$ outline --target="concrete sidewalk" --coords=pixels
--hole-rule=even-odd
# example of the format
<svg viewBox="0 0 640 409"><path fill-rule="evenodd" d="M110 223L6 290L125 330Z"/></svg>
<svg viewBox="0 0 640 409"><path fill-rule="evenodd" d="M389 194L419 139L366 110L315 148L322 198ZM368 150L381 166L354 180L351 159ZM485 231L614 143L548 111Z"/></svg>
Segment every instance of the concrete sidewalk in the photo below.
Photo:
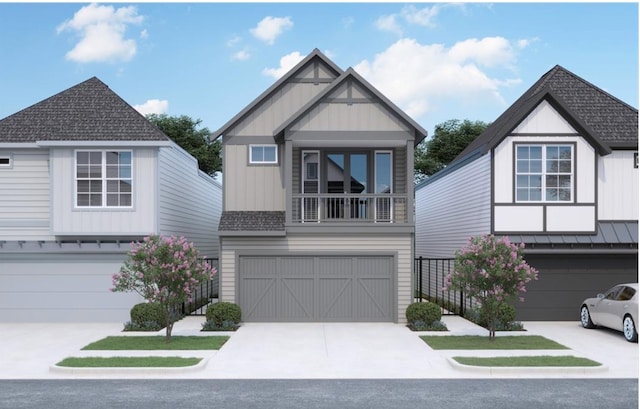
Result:
<svg viewBox="0 0 640 409"><path fill-rule="evenodd" d="M585 330L577 322L525 322L526 332L506 333L501 335L542 335L571 348L561 351L433 351L419 337L422 333L412 332L403 325L388 323L250 323L242 326L219 351L80 351L83 346L109 335L148 335L157 333L122 333L122 323L104 324L0 324L0 349L4 352L0 358L0 379L70 379L182 378L215 379L307 379L444 378L638 378L638 344L627 343L620 333L603 329ZM570 355L586 357L602 363L603 367L584 370L555 368L494 370L461 367L452 363L451 356L497 356L505 354ZM51 369L55 363L69 356L117 356L159 355L203 357L203 362L197 367L182 369L104 369L77 371ZM449 331L428 333L435 335L487 335L487 330L456 316L442 316ZM221 335L217 333L199 331L204 317L187 317L176 324L173 335Z"/></svg>

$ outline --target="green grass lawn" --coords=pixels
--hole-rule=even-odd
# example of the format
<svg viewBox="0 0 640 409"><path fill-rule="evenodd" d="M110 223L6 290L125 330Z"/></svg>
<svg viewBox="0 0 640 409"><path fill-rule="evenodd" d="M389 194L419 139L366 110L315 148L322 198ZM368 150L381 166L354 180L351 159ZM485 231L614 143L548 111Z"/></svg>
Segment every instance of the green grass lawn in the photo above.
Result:
<svg viewBox="0 0 640 409"><path fill-rule="evenodd" d="M522 336L502 336L496 337L492 340L487 336L421 336L420 338L432 348L436 350L512 350L516 349L527 350L546 350L569 349L562 345L544 337L535 335Z"/></svg>
<svg viewBox="0 0 640 409"><path fill-rule="evenodd" d="M216 350L220 349L229 338L228 336L171 336L171 343L165 343L165 336L110 336L85 346L82 350Z"/></svg>
<svg viewBox="0 0 640 409"><path fill-rule="evenodd" d="M588 367L601 366L602 364L582 357L566 356L513 356L511 357L453 357L454 360L461 364L474 366L493 367Z"/></svg>
<svg viewBox="0 0 640 409"><path fill-rule="evenodd" d="M194 366L200 362L202 358L166 357L69 357L57 363L57 366L82 368L105 367L157 367L183 367Z"/></svg>

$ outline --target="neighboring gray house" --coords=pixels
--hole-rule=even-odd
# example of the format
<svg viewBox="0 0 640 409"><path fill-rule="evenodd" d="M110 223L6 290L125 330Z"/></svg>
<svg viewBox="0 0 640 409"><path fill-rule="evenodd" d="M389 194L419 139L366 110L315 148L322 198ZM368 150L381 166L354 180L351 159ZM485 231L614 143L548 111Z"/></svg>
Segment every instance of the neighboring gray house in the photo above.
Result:
<svg viewBox="0 0 640 409"><path fill-rule="evenodd" d="M220 297L222 301L236 302L243 308L243 321L380 321L403 322L406 306L412 302L412 279L414 251L413 186L413 148L426 137L426 131L350 68L344 72L318 50L314 51L212 135L223 138L224 203L220 226Z"/></svg>
<svg viewBox="0 0 640 409"><path fill-rule="evenodd" d="M446 168L426 180L416 188L416 256L451 258L456 250L463 247L470 236L490 233L509 236L512 242L525 242L525 259L540 272L540 280L529 284L524 303L515 303L519 320L578 320L581 301L620 282L637 282L638 267L638 110L632 107L563 68L557 65L545 74L475 140Z"/></svg>
<svg viewBox="0 0 640 409"><path fill-rule="evenodd" d="M110 293L112 275L119 270L132 242L152 233L183 235L194 242L203 256L216 257L219 245L216 232L221 210L221 185L198 169L197 161L95 77L1 120L0 121L0 321L24 322L65 321L128 321L130 308L142 299L134 294Z"/></svg>

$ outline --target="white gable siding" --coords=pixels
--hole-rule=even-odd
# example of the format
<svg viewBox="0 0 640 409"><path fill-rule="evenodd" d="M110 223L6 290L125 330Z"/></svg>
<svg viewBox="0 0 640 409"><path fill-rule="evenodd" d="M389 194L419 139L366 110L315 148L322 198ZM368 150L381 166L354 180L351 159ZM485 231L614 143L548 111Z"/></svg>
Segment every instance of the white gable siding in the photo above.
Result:
<svg viewBox="0 0 640 409"><path fill-rule="evenodd" d="M490 155L486 154L460 168L440 179L416 190L415 196L416 228L415 250L416 256L436 258L441 257L445 258L452 257L456 250L464 246L470 236L485 234L491 232Z"/></svg>
<svg viewBox="0 0 640 409"><path fill-rule="evenodd" d="M50 231L50 187L49 164L49 150L31 150L1 150L0 154L6 154L11 157L12 165L6 168L0 168L0 241L23 240L48 240L52 239Z"/></svg>
<svg viewBox="0 0 640 409"><path fill-rule="evenodd" d="M576 131L550 104L546 101L542 101L514 130L512 133L531 133L535 134L558 133L576 133Z"/></svg>
<svg viewBox="0 0 640 409"><path fill-rule="evenodd" d="M156 172L157 168L156 149L133 149L133 209L75 209L75 153L74 149L51 149L52 217L52 227L54 235L87 236L111 236L146 235L156 231L156 205L157 192Z"/></svg>
<svg viewBox="0 0 640 409"><path fill-rule="evenodd" d="M224 163L224 210L229 211L285 211L285 194L283 180L281 173L282 166L276 165L248 165L248 145L224 145L223 159ZM279 163L282 163L283 149L278 149Z"/></svg>
<svg viewBox="0 0 640 409"><path fill-rule="evenodd" d="M219 248L217 230L221 212L222 202L222 187L210 177L198 169L197 161L176 145L171 148L161 148L159 152L158 192L158 218L159 234L184 236L196 245L202 256L217 257Z"/></svg>
<svg viewBox="0 0 640 409"><path fill-rule="evenodd" d="M638 220L638 205L639 191L638 168L634 168L634 153L638 151L614 151L609 155L599 158L598 165L598 218L601 220Z"/></svg>

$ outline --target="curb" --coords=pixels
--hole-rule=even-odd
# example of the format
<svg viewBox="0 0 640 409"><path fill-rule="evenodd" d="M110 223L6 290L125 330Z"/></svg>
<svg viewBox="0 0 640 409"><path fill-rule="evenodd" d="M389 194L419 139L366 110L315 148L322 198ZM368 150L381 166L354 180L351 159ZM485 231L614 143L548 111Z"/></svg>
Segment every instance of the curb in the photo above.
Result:
<svg viewBox="0 0 640 409"><path fill-rule="evenodd" d="M91 367L85 368L67 367L52 365L48 368L50 372L59 374L76 375L156 375L179 374L198 372L204 369L208 362L210 357L204 357L198 364L184 367Z"/></svg>
<svg viewBox="0 0 640 409"><path fill-rule="evenodd" d="M456 361L451 357L447 357L450 366L459 371L488 375L525 375L529 374L542 375L582 375L602 373L609 371L608 367L604 365L589 367L513 367L493 367L475 366L462 364Z"/></svg>

